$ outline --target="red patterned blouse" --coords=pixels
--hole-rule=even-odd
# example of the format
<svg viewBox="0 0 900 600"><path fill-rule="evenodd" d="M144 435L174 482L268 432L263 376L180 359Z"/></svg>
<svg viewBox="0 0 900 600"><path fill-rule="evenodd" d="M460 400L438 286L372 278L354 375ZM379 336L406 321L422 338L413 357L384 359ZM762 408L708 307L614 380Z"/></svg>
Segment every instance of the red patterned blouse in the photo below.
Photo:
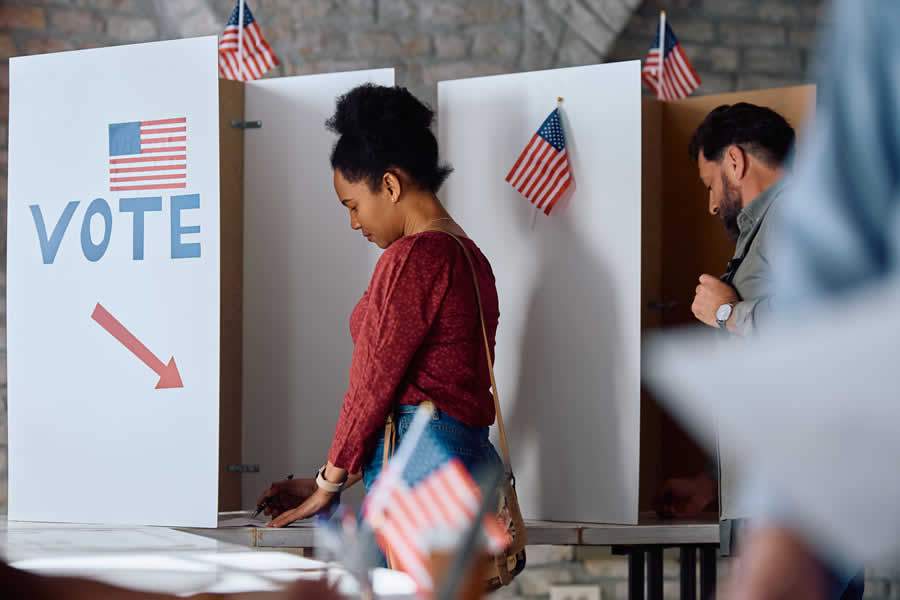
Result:
<svg viewBox="0 0 900 600"><path fill-rule="evenodd" d="M431 231L401 238L386 249L377 263L368 288L350 316L350 330L354 345L349 381L329 455L331 463L354 474L360 471L394 405L415 405L430 399L437 408L469 426L481 427L493 424L495 414L484 350L477 304L470 268L462 249L455 240L445 233ZM475 265L483 304L490 348L493 355L499 310L495 280L488 260L471 240L463 239Z"/></svg>

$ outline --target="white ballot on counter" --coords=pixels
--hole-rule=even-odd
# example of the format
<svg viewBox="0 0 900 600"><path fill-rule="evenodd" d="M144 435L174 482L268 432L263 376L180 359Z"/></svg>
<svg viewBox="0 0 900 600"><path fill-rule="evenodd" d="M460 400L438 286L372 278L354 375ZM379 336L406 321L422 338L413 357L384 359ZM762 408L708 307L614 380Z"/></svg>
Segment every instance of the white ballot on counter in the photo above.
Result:
<svg viewBox="0 0 900 600"><path fill-rule="evenodd" d="M218 523L218 528L249 527L265 527L268 521L263 519L248 517L242 517L238 516L225 519L220 519Z"/></svg>
<svg viewBox="0 0 900 600"><path fill-rule="evenodd" d="M839 304L832 304L805 315L801 322L785 323L755 340L720 342L690 331L654 336L649 346L644 379L657 389L662 399L710 448L723 439L738 450L746 467L766 477L797 521L795 525L819 543L849 559L861 561L896 557L900 548L900 479L897 466L900 461L900 315L894 308L900 304L900 285L896 282Z"/></svg>

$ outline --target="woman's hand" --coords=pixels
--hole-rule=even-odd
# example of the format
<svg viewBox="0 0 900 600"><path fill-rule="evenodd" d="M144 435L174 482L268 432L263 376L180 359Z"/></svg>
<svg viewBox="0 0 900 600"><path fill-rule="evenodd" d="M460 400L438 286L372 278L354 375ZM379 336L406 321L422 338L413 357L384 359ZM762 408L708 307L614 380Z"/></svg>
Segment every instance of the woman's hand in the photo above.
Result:
<svg viewBox="0 0 900 600"><path fill-rule="evenodd" d="M269 516L276 517L288 510L294 509L310 498L318 488L314 479L292 479L275 482L257 499L257 505L267 499L267 505L263 513Z"/></svg>
<svg viewBox="0 0 900 600"><path fill-rule="evenodd" d="M315 491L304 501L299 506L282 512L268 524L268 527L284 527L295 521L311 517L329 508L338 497L338 494L326 491L316 486Z"/></svg>

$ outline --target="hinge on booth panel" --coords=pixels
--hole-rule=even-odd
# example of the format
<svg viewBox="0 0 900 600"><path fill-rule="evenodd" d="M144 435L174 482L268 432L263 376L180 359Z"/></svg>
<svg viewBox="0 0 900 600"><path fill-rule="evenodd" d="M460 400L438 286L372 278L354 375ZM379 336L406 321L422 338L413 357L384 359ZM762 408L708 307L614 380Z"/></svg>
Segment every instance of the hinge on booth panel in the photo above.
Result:
<svg viewBox="0 0 900 600"><path fill-rule="evenodd" d="M233 128L244 129L258 129L262 128L262 121L258 120L252 121L232 120L231 125Z"/></svg>
<svg viewBox="0 0 900 600"><path fill-rule="evenodd" d="M226 471L230 473L257 473L261 470L259 464L231 464L226 466Z"/></svg>

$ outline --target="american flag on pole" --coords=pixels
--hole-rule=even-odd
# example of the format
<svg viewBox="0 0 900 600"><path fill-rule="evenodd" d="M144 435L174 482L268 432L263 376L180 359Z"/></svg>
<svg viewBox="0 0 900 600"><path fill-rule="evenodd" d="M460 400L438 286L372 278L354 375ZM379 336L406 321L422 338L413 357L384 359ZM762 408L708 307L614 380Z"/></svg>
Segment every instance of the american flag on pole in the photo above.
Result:
<svg viewBox="0 0 900 600"><path fill-rule="evenodd" d="M186 116L162 119L109 124L109 177L110 191L123 191L181 189L186 188L187 170L187 125Z"/></svg>
<svg viewBox="0 0 900 600"><path fill-rule="evenodd" d="M264 36L249 7L244 1L238 0L231 14L219 44L219 74L226 79L245 81L259 79L267 72L279 64L279 60ZM242 16L243 27L238 27ZM243 61L243 70L240 66Z"/></svg>
<svg viewBox="0 0 900 600"><path fill-rule="evenodd" d="M431 419L430 411L420 409L394 457L388 464L365 499L363 507L363 516L373 529L381 546L390 558L392 567L405 572L412 577L421 593L433 591L433 582L427 568L429 548L429 537L439 532L463 533L475 517L481 501L481 492L460 460L451 456L427 428L427 424ZM489 515L483 520L488 552L499 554L511 541L495 515Z"/></svg>
<svg viewBox="0 0 900 600"><path fill-rule="evenodd" d="M642 78L645 84L660 100L675 100L687 97L701 85L701 79L689 61L687 56L671 28L665 20L665 13L661 13L660 23L655 40L646 57L642 70ZM664 60L660 69L660 50L661 44L664 48Z"/></svg>
<svg viewBox="0 0 900 600"><path fill-rule="evenodd" d="M559 107L551 112L523 150L505 178L521 195L549 215L552 209L570 186L573 181Z"/></svg>

